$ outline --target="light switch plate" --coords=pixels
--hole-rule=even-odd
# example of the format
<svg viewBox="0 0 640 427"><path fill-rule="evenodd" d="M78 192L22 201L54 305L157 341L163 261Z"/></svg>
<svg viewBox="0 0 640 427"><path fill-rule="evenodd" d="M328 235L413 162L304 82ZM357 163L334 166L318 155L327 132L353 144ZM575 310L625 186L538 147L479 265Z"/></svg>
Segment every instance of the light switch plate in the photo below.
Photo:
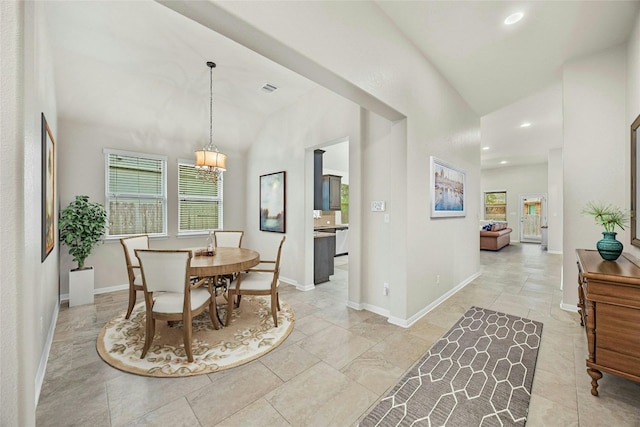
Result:
<svg viewBox="0 0 640 427"><path fill-rule="evenodd" d="M385 202L383 201L372 201L371 204L371 211L377 212L381 212L385 211Z"/></svg>

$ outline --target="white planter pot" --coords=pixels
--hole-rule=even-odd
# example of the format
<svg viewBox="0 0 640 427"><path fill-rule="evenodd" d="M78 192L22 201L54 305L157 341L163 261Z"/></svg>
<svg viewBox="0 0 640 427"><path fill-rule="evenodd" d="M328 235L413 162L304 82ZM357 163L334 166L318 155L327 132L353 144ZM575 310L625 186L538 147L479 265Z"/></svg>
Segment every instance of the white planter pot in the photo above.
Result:
<svg viewBox="0 0 640 427"><path fill-rule="evenodd" d="M69 273L69 306L71 307L79 305L90 304L94 304L94 271L93 267L89 267L82 270L71 270Z"/></svg>

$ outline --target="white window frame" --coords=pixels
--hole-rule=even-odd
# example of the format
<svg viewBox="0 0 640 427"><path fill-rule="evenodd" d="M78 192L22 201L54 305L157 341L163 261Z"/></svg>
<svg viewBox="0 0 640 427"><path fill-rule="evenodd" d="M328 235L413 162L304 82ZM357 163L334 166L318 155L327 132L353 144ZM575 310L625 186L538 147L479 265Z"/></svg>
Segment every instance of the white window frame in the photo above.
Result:
<svg viewBox="0 0 640 427"><path fill-rule="evenodd" d="M180 189L180 166L186 166L195 167L195 162L192 160L178 159L177 176L177 197L178 201L177 208L178 213L177 217L177 226L178 232L177 236L195 236L206 235L211 230L207 229L191 230L181 230L180 227L181 222L180 213L181 212L180 205L182 201L211 201L218 202L218 218L219 218L217 231L223 229L223 212L224 198L223 193L224 185L224 172L220 173L218 181L218 196L207 197L201 196L196 196L182 195L179 193Z"/></svg>
<svg viewBox="0 0 640 427"><path fill-rule="evenodd" d="M168 209L167 202L167 156L110 149L103 149L105 169L105 207L108 218L110 214L110 199L119 197L124 198L128 197L155 200L161 201L163 209L163 215L162 227L163 231L160 233L149 233L150 237L168 237L167 218ZM109 193L109 155L119 155L131 157L135 157L152 160L157 160L161 161L163 165L162 180L162 195L159 197L137 194L138 193ZM142 233L133 233L135 234L106 235L104 240L119 240L120 238L140 234Z"/></svg>

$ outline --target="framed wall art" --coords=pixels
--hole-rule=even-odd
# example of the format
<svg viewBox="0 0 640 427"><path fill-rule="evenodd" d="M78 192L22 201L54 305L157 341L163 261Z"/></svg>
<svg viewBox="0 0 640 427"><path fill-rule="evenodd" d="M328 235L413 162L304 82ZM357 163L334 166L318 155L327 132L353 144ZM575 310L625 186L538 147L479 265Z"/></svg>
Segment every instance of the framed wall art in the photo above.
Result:
<svg viewBox="0 0 640 427"><path fill-rule="evenodd" d="M430 161L431 185L430 191L431 201L431 217L462 217L466 216L465 187L466 173L462 170L455 167L441 160L431 156Z"/></svg>
<svg viewBox="0 0 640 427"><path fill-rule="evenodd" d="M44 261L55 246L55 141L46 120L44 113L41 113L41 148L42 152L41 179L42 193L41 198L42 212L41 221L42 225L41 262L45 262Z"/></svg>
<svg viewBox="0 0 640 427"><path fill-rule="evenodd" d="M263 231L285 233L286 227L286 193L285 189L286 183L286 171L274 173L260 176L260 230Z"/></svg>

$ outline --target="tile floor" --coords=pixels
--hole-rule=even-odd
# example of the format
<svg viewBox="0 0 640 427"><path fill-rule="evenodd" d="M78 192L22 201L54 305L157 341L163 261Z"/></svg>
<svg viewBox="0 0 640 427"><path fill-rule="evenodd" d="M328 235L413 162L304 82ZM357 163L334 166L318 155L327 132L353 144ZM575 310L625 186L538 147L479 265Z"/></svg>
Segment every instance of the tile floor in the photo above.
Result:
<svg viewBox="0 0 640 427"><path fill-rule="evenodd" d="M543 336L537 363L527 426L640 426L640 384L605 374L600 383L600 397L590 396L590 379L585 371L586 339L576 314L559 309L561 256L549 254L536 245L514 244L498 252L481 252L481 276L408 329L392 326L384 318L366 311L356 311L345 307L348 257L336 258L336 273L331 282L320 285L310 292L300 292L289 286L282 287L281 296L293 306L296 314L295 329L285 343L269 354L249 364L219 373L179 379L155 379L123 373L104 363L96 353L95 342L98 332L107 320L126 307L127 292L120 292L96 296L96 305L61 309L37 412L37 426L346 426L355 425L359 419L472 304L530 318L544 322Z"/></svg>

